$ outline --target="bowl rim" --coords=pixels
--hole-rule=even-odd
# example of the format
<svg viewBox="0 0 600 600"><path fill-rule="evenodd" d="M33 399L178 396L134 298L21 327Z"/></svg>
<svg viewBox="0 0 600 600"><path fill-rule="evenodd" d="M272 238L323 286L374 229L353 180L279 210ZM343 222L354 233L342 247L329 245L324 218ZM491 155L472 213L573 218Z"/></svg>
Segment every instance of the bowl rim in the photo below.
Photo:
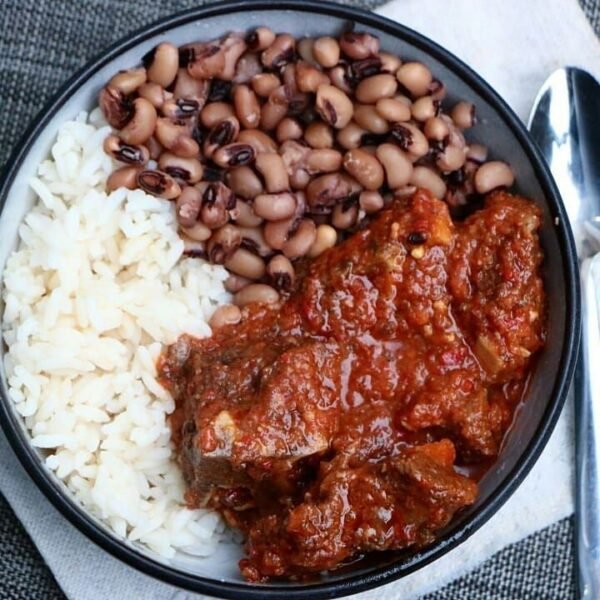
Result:
<svg viewBox="0 0 600 600"><path fill-rule="evenodd" d="M0 423L12 448L29 475L54 506L68 521L109 554L146 574L181 588L233 600L260 599L334 598L364 591L401 578L432 562L464 541L490 519L520 485L535 463L553 431L562 409L575 368L581 328L580 291L575 246L565 210L556 185L540 152L521 121L501 97L471 68L447 50L423 35L401 24L363 9L317 0L281 0L276 3L266 0L228 0L182 11L142 27L116 41L90 60L62 85L34 118L13 151L0 178L0 215L4 207L9 190L33 143L74 91L84 85L92 75L114 58L149 38L188 23L210 17L247 10L294 11L336 16L357 24L377 29L405 41L435 58L470 86L490 104L520 143L540 183L549 207L559 220L555 229L563 261L567 317L564 335L564 347L549 403L534 435L514 466L492 497L488 498L466 522L460 524L406 561L400 561L359 574L350 573L342 579L306 585L290 584L261 585L221 581L191 574L166 565L140 553L99 526L76 501L63 492L54 477L44 466L38 455L26 438L3 383L0 392Z"/></svg>

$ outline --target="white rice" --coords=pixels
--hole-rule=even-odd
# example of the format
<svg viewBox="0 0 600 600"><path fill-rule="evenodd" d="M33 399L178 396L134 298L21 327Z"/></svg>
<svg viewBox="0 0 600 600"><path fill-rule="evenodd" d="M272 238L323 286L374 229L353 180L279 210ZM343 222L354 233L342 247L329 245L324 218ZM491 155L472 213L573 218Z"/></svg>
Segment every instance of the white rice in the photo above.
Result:
<svg viewBox="0 0 600 600"><path fill-rule="evenodd" d="M115 164L102 150L102 141L110 131L97 109L88 117L84 114L60 127L50 158L42 163L30 184L40 199L19 228L20 246L9 258L4 274L2 334L9 349L4 361L12 399L30 431L33 445L47 450L46 466L62 479L85 508L107 523L120 536L142 543L168 558L177 550L196 555L209 555L226 532L218 514L207 510L187 510L183 504L184 483L175 462L167 418L174 408L173 400L156 380L155 362L164 346L185 332L199 337L211 334L207 321L217 305L228 299L223 283L227 275L223 268L182 256L183 244L177 235L173 204L138 191L117 190L107 196L103 186Z"/></svg>

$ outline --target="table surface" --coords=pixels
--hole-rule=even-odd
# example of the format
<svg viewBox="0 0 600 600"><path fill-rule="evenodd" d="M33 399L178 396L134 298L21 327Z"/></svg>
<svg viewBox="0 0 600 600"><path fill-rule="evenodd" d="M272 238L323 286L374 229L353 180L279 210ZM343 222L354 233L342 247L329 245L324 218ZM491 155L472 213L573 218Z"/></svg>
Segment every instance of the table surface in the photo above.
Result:
<svg viewBox="0 0 600 600"><path fill-rule="evenodd" d="M112 42L130 31L170 13L204 3L197 0L84 0L80 2L56 2L52 0L2 0L0 19L0 102L3 117L0 121L0 165L4 164L25 126L60 85L64 81L90 58ZM572 519L566 519L501 551L472 572L422 600L460 600L473 598L491 600L537 599L542 597L538 591L543 581L543 599L567 600L575 597L575 592ZM41 599L53 600L65 597L25 531L4 499L0 494L0 597L18 600ZM578 0L596 31L600 36L600 0ZM379 0L340 0L345 3L372 9L385 3Z"/></svg>

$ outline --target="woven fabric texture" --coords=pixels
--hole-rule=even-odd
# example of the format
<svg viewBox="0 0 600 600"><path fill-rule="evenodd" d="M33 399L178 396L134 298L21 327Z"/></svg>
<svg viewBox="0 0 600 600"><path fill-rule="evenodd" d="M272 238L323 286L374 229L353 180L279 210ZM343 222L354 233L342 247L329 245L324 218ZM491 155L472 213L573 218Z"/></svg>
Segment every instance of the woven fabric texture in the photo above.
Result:
<svg viewBox="0 0 600 600"><path fill-rule="evenodd" d="M4 165L24 128L61 84L95 54L130 31L176 11L206 3L195 0L80 0L73 2L46 0L0 0L0 104L2 115L0 122L0 166ZM472 573L427 596L422 600L454 600L475 599L498 600L568 600L575 597L573 558L573 529L571 520L566 519L526 539L503 550ZM15 600L60 599L64 596L31 541L6 502L0 494L0 599ZM600 0L579 0L596 31L600 36ZM380 0L342 0L341 3L372 9L384 3Z"/></svg>

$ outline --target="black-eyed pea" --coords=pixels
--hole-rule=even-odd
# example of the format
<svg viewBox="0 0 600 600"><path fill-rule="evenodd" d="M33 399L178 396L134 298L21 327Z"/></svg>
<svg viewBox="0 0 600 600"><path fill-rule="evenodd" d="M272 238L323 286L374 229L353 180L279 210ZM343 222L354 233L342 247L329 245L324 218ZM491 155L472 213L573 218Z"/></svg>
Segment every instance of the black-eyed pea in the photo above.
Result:
<svg viewBox="0 0 600 600"><path fill-rule="evenodd" d="M227 170L226 177L226 183L235 194L249 200L264 192L263 184L251 168L247 166L242 166Z"/></svg>
<svg viewBox="0 0 600 600"><path fill-rule="evenodd" d="M224 284L225 289L231 293L235 293L239 291L253 282L249 279L232 273L230 273L227 279Z"/></svg>
<svg viewBox="0 0 600 600"><path fill-rule="evenodd" d="M156 170L145 169L137 174L137 185L149 194L161 197L170 200L177 198L181 193L181 188L174 178L163 172Z"/></svg>
<svg viewBox="0 0 600 600"><path fill-rule="evenodd" d="M181 227L191 227L196 224L199 216L202 202L202 195L201 191L194 187L190 186L186 186L176 200L176 217L178 222Z"/></svg>
<svg viewBox="0 0 600 600"><path fill-rule="evenodd" d="M353 110L352 100L342 91L333 85L325 84L318 87L316 98L316 109L326 123L337 129L342 129L349 123L352 118Z"/></svg>
<svg viewBox="0 0 600 600"><path fill-rule="evenodd" d="M349 124L338 132L336 137L337 141L344 149L349 150L360 147L362 143L363 136L368 133L367 130L359 126L355 121L351 121Z"/></svg>
<svg viewBox="0 0 600 600"><path fill-rule="evenodd" d="M315 239L308 252L308 256L311 258L315 258L323 253L323 252L336 245L337 241L337 232L335 228L327 224L321 224L316 228Z"/></svg>
<svg viewBox="0 0 600 600"><path fill-rule="evenodd" d="M277 152L278 147L274 139L260 130L253 129L251 130L243 130L239 132L236 142L247 144L254 148L256 154L263 152Z"/></svg>
<svg viewBox="0 0 600 600"><path fill-rule="evenodd" d="M242 318L242 314L239 306L227 304L228 305L223 305L217 308L209 320L209 324L212 329L217 329L225 326L238 324Z"/></svg>
<svg viewBox="0 0 600 600"><path fill-rule="evenodd" d="M278 88L281 84L281 80L273 73L261 73L254 76L251 81L250 84L254 92L259 96L263 98L268 98L274 90Z"/></svg>
<svg viewBox="0 0 600 600"><path fill-rule="evenodd" d="M245 248L238 248L233 254L225 263L226 268L236 274L251 280L256 280L260 279L265 275L266 267L263 259Z"/></svg>
<svg viewBox="0 0 600 600"><path fill-rule="evenodd" d="M304 139L313 149L319 149L332 148L334 144L334 139L333 132L330 126L323 122L319 121L314 122L309 124L304 133Z"/></svg>
<svg viewBox="0 0 600 600"><path fill-rule="evenodd" d="M290 117L285 117L277 126L275 135L278 142L282 143L288 140L297 140L302 139L304 132L301 126L297 120Z"/></svg>
<svg viewBox="0 0 600 600"><path fill-rule="evenodd" d="M156 109L160 109L166 101L171 99L174 95L171 93L166 91L163 87L156 83L150 82L146 82L139 87L137 91L139 96L149 101Z"/></svg>
<svg viewBox="0 0 600 600"><path fill-rule="evenodd" d="M461 129L467 129L476 124L476 115L475 106L472 102L462 101L455 104L451 111L450 115L455 125Z"/></svg>
<svg viewBox="0 0 600 600"><path fill-rule="evenodd" d="M265 153L257 153L255 164L256 168L262 176L265 183L266 190L271 194L288 191L290 186L288 173L282 157L276 153Z"/></svg>
<svg viewBox="0 0 600 600"><path fill-rule="evenodd" d="M253 303L272 304L279 302L279 293L269 285L257 283L252 283L235 294L234 299L234 303L239 307L243 307Z"/></svg>
<svg viewBox="0 0 600 600"><path fill-rule="evenodd" d="M241 166L247 165L253 163L256 157L256 153L254 149L251 145L238 142L235 142L221 147L213 154L212 159L215 164L223 168Z"/></svg>
<svg viewBox="0 0 600 600"><path fill-rule="evenodd" d="M390 126L387 120L381 116L373 105L361 104L357 104L354 108L353 118L358 126L372 133L379 134L384 134L390 132Z"/></svg>
<svg viewBox="0 0 600 600"><path fill-rule="evenodd" d="M139 97L133 101L133 116L124 127L120 130L118 135L126 144L135 145L144 144L153 134L157 121L157 115L155 107L146 99Z"/></svg>
<svg viewBox="0 0 600 600"><path fill-rule="evenodd" d="M270 221L279 221L291 217L296 212L296 201L294 195L288 192L281 192L283 193L263 194L256 197L253 204L254 212L260 217Z"/></svg>
<svg viewBox="0 0 600 600"><path fill-rule="evenodd" d="M391 129L391 137L400 147L411 155L415 159L425 156L429 150L429 142L421 130L416 126L410 123L394 123Z"/></svg>
<svg viewBox="0 0 600 600"><path fill-rule="evenodd" d="M200 121L204 127L210 129L218 123L226 118L235 116L233 107L231 104L223 102L212 102L205 105L200 114Z"/></svg>
<svg viewBox="0 0 600 600"><path fill-rule="evenodd" d="M439 102L435 100L430 96L425 96L416 100L411 107L411 112L412 116L416 121L425 122L429 119L433 118L438 114L439 108Z"/></svg>
<svg viewBox="0 0 600 600"><path fill-rule="evenodd" d="M292 289L295 279L295 270L290 260L284 255L278 254L271 258L271 259L267 265L267 273L275 288L281 291L288 292Z"/></svg>
<svg viewBox="0 0 600 600"><path fill-rule="evenodd" d="M376 190L382 186L384 182L384 170L382 165L377 158L370 153L360 148L350 150L344 155L343 164L345 170L360 183L362 187L368 190Z"/></svg>
<svg viewBox="0 0 600 600"><path fill-rule="evenodd" d="M322 149L313 149L308 152L306 156L306 169L309 174L324 173L334 172L340 169L342 165L343 155L338 151L331 148L324 148Z"/></svg>
<svg viewBox="0 0 600 600"><path fill-rule="evenodd" d="M315 239L316 235L316 227L314 222L310 219L303 219L298 226L295 232L289 236L288 240L283 244L282 251L285 256L290 259L298 258L307 254Z"/></svg>
<svg viewBox="0 0 600 600"><path fill-rule="evenodd" d="M117 90L127 97L134 92L143 84L147 81L147 74L146 69L142 68L120 71L109 80L107 87Z"/></svg>
<svg viewBox="0 0 600 600"><path fill-rule="evenodd" d="M146 55L143 60L147 70L147 76L149 81L156 83L165 88L169 87L175 79L179 66L179 52L177 47L167 42L164 42L159 44Z"/></svg>
<svg viewBox="0 0 600 600"><path fill-rule="evenodd" d="M111 192L119 188L126 188L132 190L138 188L137 176L144 168L140 166L127 166L114 170L108 178L106 184L107 191Z"/></svg>
<svg viewBox="0 0 600 600"><path fill-rule="evenodd" d="M210 238L212 234L212 230L203 223L199 221L188 227L181 227L181 232L183 232L184 236L193 241L198 242L204 243Z"/></svg>
<svg viewBox="0 0 600 600"><path fill-rule="evenodd" d="M396 77L398 81L414 98L418 98L427 95L433 79L431 72L426 66L418 62L407 62L400 66L396 73Z"/></svg>
<svg viewBox="0 0 600 600"><path fill-rule="evenodd" d="M380 45L378 37L374 35L364 32L347 32L342 35L339 42L341 50L345 55L354 60L361 60L378 54Z"/></svg>
<svg viewBox="0 0 600 600"><path fill-rule="evenodd" d="M476 163L481 164L487 160L488 150L486 146L479 144L470 144L467 149L467 159Z"/></svg>
<svg viewBox="0 0 600 600"><path fill-rule="evenodd" d="M393 97L397 89L397 81L393 75L389 74L377 74L362 80L358 85L355 91L355 95L358 102L365 104L374 104L380 99Z"/></svg>
<svg viewBox="0 0 600 600"><path fill-rule="evenodd" d="M340 47L338 42L334 37L324 36L315 40L312 47L312 53L315 60L324 68L331 68L338 64L340 57Z"/></svg>
<svg viewBox="0 0 600 600"><path fill-rule="evenodd" d="M292 215L292 217L278 221L270 221L265 223L264 228L264 237L268 244L273 248L277 250L281 250L288 239L296 221L296 217Z"/></svg>
<svg viewBox="0 0 600 600"><path fill-rule="evenodd" d="M264 67L271 69L278 69L293 61L296 41L291 35L285 33L276 36L275 40L261 53L261 61Z"/></svg>
<svg viewBox="0 0 600 600"><path fill-rule="evenodd" d="M513 185L514 181L514 175L509 165L502 161L491 161L481 165L476 171L474 179L475 190L480 194L485 194L495 189L509 187Z"/></svg>
<svg viewBox="0 0 600 600"><path fill-rule="evenodd" d="M458 170L463 166L466 160L466 148L460 148L455 146L447 145L441 153L436 157L436 165L442 172L446 173Z"/></svg>
<svg viewBox="0 0 600 600"><path fill-rule="evenodd" d="M330 80L328 76L317 68L306 61L300 61L296 64L295 77L295 83L301 92L316 92L320 85L330 84Z"/></svg>
<svg viewBox="0 0 600 600"><path fill-rule="evenodd" d="M358 206L355 202L348 206L344 203L340 203L335 206L332 213L331 223L336 229L343 230L351 228L356 224L358 217Z"/></svg>
<svg viewBox="0 0 600 600"><path fill-rule="evenodd" d="M428 189L437 199L443 199L446 193L447 189L445 182L443 180L434 170L424 166L415 166L413 170L409 183L419 188L423 188Z"/></svg>
<svg viewBox="0 0 600 600"><path fill-rule="evenodd" d="M313 50L314 42L314 38L303 38L297 42L297 52L301 59L313 65L317 65L318 64L314 56Z"/></svg>
<svg viewBox="0 0 600 600"><path fill-rule="evenodd" d="M214 264L224 264L237 250L240 246L242 241L242 237L238 228L231 224L227 224L214 231L211 236L206 245L208 260Z"/></svg>
<svg viewBox="0 0 600 600"><path fill-rule="evenodd" d="M264 26L258 26L252 33L247 36L246 43L249 51L256 52L262 51L272 45L276 37L275 33L269 28Z"/></svg>
<svg viewBox="0 0 600 600"><path fill-rule="evenodd" d="M401 59L397 56L390 53L384 52L380 52L379 57L381 61L381 71L387 73L395 74L402 64Z"/></svg>
<svg viewBox="0 0 600 600"><path fill-rule="evenodd" d="M143 165L147 163L150 158L150 152L146 146L137 146L126 144L117 135L110 135L103 141L103 148L105 152L120 162L132 165Z"/></svg>
<svg viewBox="0 0 600 600"><path fill-rule="evenodd" d="M369 191L367 190L360 193L359 200L359 206L366 214L370 214L375 213L381 210L384 206L384 200L381 194L377 191Z"/></svg>
<svg viewBox="0 0 600 600"><path fill-rule="evenodd" d="M261 108L255 93L251 88L246 85L237 85L234 90L233 97L234 105L236 114L242 126L248 129L257 128L259 124L261 115Z"/></svg>
<svg viewBox="0 0 600 600"><path fill-rule="evenodd" d="M376 153L377 158L382 165L385 171L387 184L392 189L403 187L409 182L413 171L413 165L410 156L395 144L385 143L378 146Z"/></svg>
<svg viewBox="0 0 600 600"><path fill-rule="evenodd" d="M193 184L198 182L202 179L203 173L203 167L199 160L195 158L184 158L168 152L163 152L158 161L158 168L168 174L175 179L187 184Z"/></svg>
<svg viewBox="0 0 600 600"><path fill-rule="evenodd" d="M446 139L449 135L450 131L448 125L445 120L438 116L431 117L425 122L423 130L426 137L431 140L440 141L440 142Z"/></svg>
<svg viewBox="0 0 600 600"><path fill-rule="evenodd" d="M198 156L200 149L198 143L191 137L187 124L180 122L173 122L172 120L164 118L157 118L154 134L159 143L166 149L179 156L186 158L193 158Z"/></svg>
<svg viewBox="0 0 600 600"><path fill-rule="evenodd" d="M403 122L411 119L411 107L404 102L395 98L381 98L376 102L375 107L378 114L386 120L390 122Z"/></svg>

